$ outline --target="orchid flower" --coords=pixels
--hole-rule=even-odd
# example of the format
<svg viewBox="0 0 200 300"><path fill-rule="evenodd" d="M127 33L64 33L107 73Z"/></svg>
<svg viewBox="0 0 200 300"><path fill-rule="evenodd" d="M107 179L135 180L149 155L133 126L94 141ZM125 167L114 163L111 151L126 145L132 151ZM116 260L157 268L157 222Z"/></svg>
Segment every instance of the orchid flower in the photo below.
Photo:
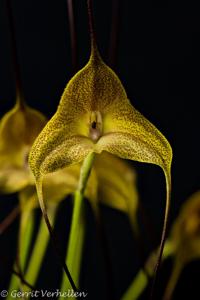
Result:
<svg viewBox="0 0 200 300"><path fill-rule="evenodd" d="M22 213L20 222L19 247L21 255L21 264L22 270L25 263L29 245L25 241L29 228L31 218L31 211L38 206L38 202L34 179L27 163L27 159L30 148L34 140L39 133L46 122L46 118L39 112L29 107L24 103L18 101L13 109L6 114L1 120L0 125L0 193L19 193L20 207ZM111 207L122 211L128 214L131 223L135 224L136 220L137 198L137 192L135 186L135 173L127 164L120 159L110 154L102 153L94 162L94 169L89 179L85 194L94 210L96 216L98 213L98 203L101 202ZM55 220L55 214L58 203L68 195L73 193L77 187L80 170L80 163L47 175L44 180L44 195L48 202L48 211L51 215L51 220ZM32 251L31 260L28 264L28 269L25 275L27 281L34 285L36 279L39 271L36 266L35 254L40 244L40 260L37 259L39 269L43 258L49 238L48 234L41 223L40 234ZM12 285L16 284L15 279ZM34 265L34 271L32 265Z"/></svg>
<svg viewBox="0 0 200 300"><path fill-rule="evenodd" d="M68 166L83 162L92 154L99 155L105 151L124 159L134 160L140 162L155 164L161 167L165 174L167 191L165 216L159 256L158 265L160 261L163 249L170 201L171 179L170 171L172 158L172 150L169 143L157 128L152 124L139 112L132 106L121 82L117 76L103 61L98 51L96 41L91 10L91 1L88 0L88 9L90 25L91 41L91 54L88 62L85 67L78 72L68 83L61 98L58 108L54 116L50 120L39 135L34 143L29 156L29 163L35 177L39 201L45 218L48 223L42 189L43 181L46 175Z"/></svg>

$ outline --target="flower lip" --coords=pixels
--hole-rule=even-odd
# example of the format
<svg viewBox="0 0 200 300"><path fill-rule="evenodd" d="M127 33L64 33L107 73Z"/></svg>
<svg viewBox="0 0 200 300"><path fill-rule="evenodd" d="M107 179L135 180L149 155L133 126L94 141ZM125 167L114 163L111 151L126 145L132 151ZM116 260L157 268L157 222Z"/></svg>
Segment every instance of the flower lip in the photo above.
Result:
<svg viewBox="0 0 200 300"><path fill-rule="evenodd" d="M94 142L98 141L98 140L102 135L102 117L100 112L98 111L92 111L90 115L89 128L89 136Z"/></svg>

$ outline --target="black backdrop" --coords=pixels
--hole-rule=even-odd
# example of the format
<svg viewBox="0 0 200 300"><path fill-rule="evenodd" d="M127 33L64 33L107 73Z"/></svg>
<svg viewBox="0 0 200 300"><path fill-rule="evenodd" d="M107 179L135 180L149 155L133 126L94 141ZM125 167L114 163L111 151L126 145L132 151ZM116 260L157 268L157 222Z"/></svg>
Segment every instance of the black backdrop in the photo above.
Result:
<svg viewBox="0 0 200 300"><path fill-rule="evenodd" d="M185 5L173 1L157 4L152 1L137 1L125 0L120 2L120 16L117 49L117 62L115 70L124 84L129 98L135 107L160 129L170 142L174 153L172 172L172 182L173 186L170 224L176 216L181 204L194 192L199 188L200 180L199 169L200 165L199 120L199 108L198 104L200 95L199 83L200 75L199 71L200 63L199 55L200 51L200 31L198 11L194 4L190 2ZM41 111L50 118L55 111L64 88L72 74L69 30L66 1L40 0L11 0L13 10L16 33L18 52L26 100L29 105ZM119 297L137 271L138 263L136 257L134 269L130 268L130 256L135 250L134 242L130 238L128 224L124 216L119 213L103 208L104 217L110 246L112 252L115 274L115 286ZM157 167L141 164L133 163L137 170L140 199L155 228L156 242L148 248L152 249L159 240L164 209L165 182L161 170ZM0 0L0 114L1 116L13 106L15 98L15 89L11 56L9 28L6 12L5 0ZM93 229L93 222L88 209L88 233L82 278L83 285L91 291L92 299L104 299L104 283L101 267L101 260L98 248L91 237L95 239ZM108 52L111 22L111 1L105 0L98 1L94 0L94 13L99 47L103 58L109 65ZM86 4L86 0L74 0L75 17L78 40L78 49L79 67L84 66L88 59L90 46L88 33ZM15 251L9 246L8 235L13 238L12 245L14 245L14 234L16 230L13 225L7 234L3 235L2 251L3 265L8 261L8 253ZM0 204L2 218L12 209L14 201L12 196L3 197ZM190 275L183 278L187 284L181 284L179 292L194 289ZM121 259L121 253L128 254ZM97 288L99 294L92 294ZM144 242L149 243L148 235ZM62 216L60 221L61 225L64 220ZM88 258L90 263L85 263Z"/></svg>

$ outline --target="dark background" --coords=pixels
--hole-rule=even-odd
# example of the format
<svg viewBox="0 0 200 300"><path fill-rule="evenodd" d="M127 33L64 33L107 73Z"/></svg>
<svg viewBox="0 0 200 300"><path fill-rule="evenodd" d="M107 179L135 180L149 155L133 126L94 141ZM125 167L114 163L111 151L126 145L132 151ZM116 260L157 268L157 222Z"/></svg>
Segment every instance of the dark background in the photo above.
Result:
<svg viewBox="0 0 200 300"><path fill-rule="evenodd" d="M129 98L134 106L150 120L166 137L172 145L174 155L172 170L172 182L173 186L170 225L176 216L182 203L194 192L199 189L200 179L200 147L199 138L200 58L200 29L198 9L193 2L189 2L185 5L174 1L157 4L153 1L137 1L126 0L120 1L120 10L119 29L117 47L117 62L114 68L125 87ZM18 54L26 100L29 105L41 111L50 118L54 114L65 85L73 74L71 59L69 27L66 0L12 0L12 6L17 40ZM122 214L103 207L102 209L113 265L116 297L120 296L139 268L138 256L126 217ZM140 196L140 200L154 229L154 238L149 237L145 231L143 238L146 245L145 255L158 244L161 232L164 211L165 187L164 177L160 169L155 166L134 163L138 174L138 185ZM88 233L83 264L82 281L83 288L89 292L92 299L105 299L105 272L94 229L94 221L88 206ZM11 54L11 47L9 29L6 11L5 0L0 0L0 117L12 107L15 100L15 87ZM112 0L94 0L94 11L98 43L103 59L109 64L108 54L110 35L112 8ZM78 51L79 67L83 67L88 60L90 46L87 21L86 0L74 0L76 28L78 39ZM193 274L199 272L198 263L193 263L187 269L183 275L177 288L177 294L195 292L196 284ZM3 261L8 261L9 253L13 253L16 229L17 225L17 220L3 237L1 246ZM12 209L16 200L14 196L3 197L0 204L2 219ZM62 215L59 220L62 235L66 216ZM170 267L170 263L163 272L163 278L167 278ZM66 208L69 224L70 210L69 204L63 204ZM59 271L56 265L51 268L52 274ZM48 284L53 288L55 281L51 278ZM130 262L134 254L132 267Z"/></svg>

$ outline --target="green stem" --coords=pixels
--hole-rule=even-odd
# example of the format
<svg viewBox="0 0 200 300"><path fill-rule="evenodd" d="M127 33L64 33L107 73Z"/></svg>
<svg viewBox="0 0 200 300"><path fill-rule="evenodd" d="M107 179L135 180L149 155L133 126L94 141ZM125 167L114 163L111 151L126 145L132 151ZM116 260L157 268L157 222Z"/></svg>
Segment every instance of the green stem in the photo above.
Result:
<svg viewBox="0 0 200 300"><path fill-rule="evenodd" d="M30 246L30 245L32 238L32 234L34 226L34 210L31 211L23 213L24 217L24 221L22 215L22 223L20 237L20 246L19 250L20 256L20 266L23 273L24 273L25 268L27 260L28 253Z"/></svg>
<svg viewBox="0 0 200 300"><path fill-rule="evenodd" d="M137 299L141 294L144 290L148 283L148 278L144 270L140 270L134 280L131 285L121 299L122 300L124 300Z"/></svg>
<svg viewBox="0 0 200 300"><path fill-rule="evenodd" d="M42 218L40 222L40 225L36 240L34 244L34 248L33 248L29 262L25 274L25 279L29 282L34 286L38 277L39 272L41 267L44 256L46 251L50 236L45 222L43 218ZM57 207L53 207L48 212L52 223L54 226L57 209ZM28 288L25 289L28 290Z"/></svg>
<svg viewBox="0 0 200 300"><path fill-rule="evenodd" d="M27 286L32 290L34 290L34 287L29 284L20 273L13 269L12 271L13 273L14 274L20 279L21 283L25 285L26 286Z"/></svg>
<svg viewBox="0 0 200 300"><path fill-rule="evenodd" d="M76 285L79 286L79 283L80 269L82 258L82 253L84 241L85 236L86 226L85 220L83 214L81 214L81 218L79 230L77 237L75 253L72 265L71 267L73 271L73 278L75 282ZM64 272L63 274L61 286L61 291L63 291L63 292L68 290L71 289L71 288L68 281L66 281ZM67 251L66 259L66 263L69 263L67 255L69 254Z"/></svg>
<svg viewBox="0 0 200 300"><path fill-rule="evenodd" d="M75 281L76 286L78 283L80 268L81 258L83 243L85 232L84 209L84 204L83 200L84 196L84 193L90 173L92 165L94 158L94 153L90 153L85 159L81 168L79 182L77 190L75 193L74 201L74 205L70 232L69 237L67 252L66 260L66 264L67 264L71 274ZM69 283L63 278L62 282L62 286L61 290L63 291L69 289L70 289Z"/></svg>
<svg viewBox="0 0 200 300"><path fill-rule="evenodd" d="M72 275L73 276L75 276L73 269L74 259L76 255L76 248L78 241L78 237L79 231L81 227L81 213L83 209L83 197L82 195L78 190L75 194L74 202L74 206L72 219L71 228L68 245L67 256L67 264Z"/></svg>
<svg viewBox="0 0 200 300"><path fill-rule="evenodd" d="M23 211L21 214L20 221L19 238L18 243L19 255L19 259L20 267L23 273L26 264L27 258L28 253L32 237L32 233L34 226L34 215L33 211ZM10 281L9 290L10 291L19 289L20 283L20 278L14 274L13 274ZM14 269L16 269L16 262L14 265Z"/></svg>
<svg viewBox="0 0 200 300"><path fill-rule="evenodd" d="M81 268L82 255L84 242L86 230L86 223L84 218L81 218L82 220L77 239L76 256L74 256L74 263L73 267L75 276L74 279L78 286L79 286L79 280Z"/></svg>
<svg viewBox="0 0 200 300"><path fill-rule="evenodd" d="M94 159L95 155L96 154L92 152L87 156L83 162L83 164L81 168L79 182L77 192L79 192L82 196L83 197L86 187L87 183L90 173Z"/></svg>
<svg viewBox="0 0 200 300"><path fill-rule="evenodd" d="M138 299L139 295L140 296L147 286L148 282L148 276L153 276L154 272L154 265L155 265L154 261L156 257L154 251L154 253L150 255L149 259L147 261L147 272L143 269L140 270L132 282L127 290L122 297L121 300L127 300ZM168 258L169 256L173 254L173 246L170 240L166 241L162 257L162 260L164 260ZM148 275L147 274L148 271Z"/></svg>

